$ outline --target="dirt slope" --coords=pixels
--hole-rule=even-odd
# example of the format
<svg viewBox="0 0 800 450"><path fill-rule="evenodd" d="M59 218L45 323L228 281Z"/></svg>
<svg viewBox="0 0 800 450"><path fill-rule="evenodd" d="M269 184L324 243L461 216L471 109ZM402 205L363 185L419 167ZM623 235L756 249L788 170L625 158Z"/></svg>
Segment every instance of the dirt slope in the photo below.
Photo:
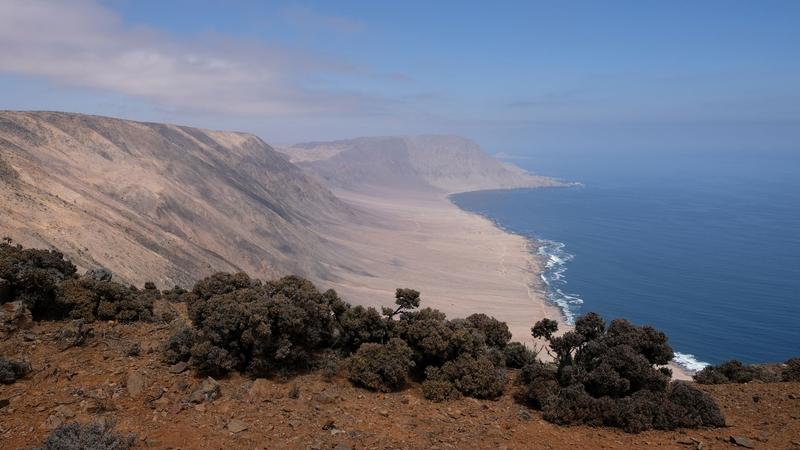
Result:
<svg viewBox="0 0 800 450"><path fill-rule="evenodd" d="M56 338L60 323L41 323L0 343L0 355L30 360L34 370L30 376L11 385L0 385L0 401L9 399L9 406L0 407L0 449L28 448L39 443L49 432L48 428L62 422L116 420L118 432L137 434L137 448L182 449L330 449L341 444L353 449L531 449L633 449L652 448L675 449L742 449L729 442L731 435L747 438L756 449L800 449L800 383L756 383L702 387L718 401L730 427L706 430L651 431L633 435L614 429L579 426L561 427L544 421L540 413L515 403L512 389L495 402L468 399L436 404L424 399L417 385L395 394L377 394L356 388L340 376L326 382L319 374L302 375L284 380L253 380L236 375L220 380L220 397L199 404L188 401L193 391L204 382L189 371L174 375L153 350L169 334L164 325L145 324L125 325L103 323L92 325L96 337L85 346L59 351ZM126 356L132 343L140 343L141 356ZM290 398L289 392L295 384L299 389L299 398ZM233 433L241 424L248 429Z"/></svg>

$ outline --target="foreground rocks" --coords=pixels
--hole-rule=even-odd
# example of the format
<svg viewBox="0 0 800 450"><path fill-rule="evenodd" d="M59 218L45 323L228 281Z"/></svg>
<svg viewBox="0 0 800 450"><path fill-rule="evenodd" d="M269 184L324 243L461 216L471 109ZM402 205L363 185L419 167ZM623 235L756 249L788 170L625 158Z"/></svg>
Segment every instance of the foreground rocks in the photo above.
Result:
<svg viewBox="0 0 800 450"><path fill-rule="evenodd" d="M652 431L634 435L611 429L580 426L560 427L544 421L539 412L521 406L512 399L513 389L496 401L462 400L436 404L423 399L418 385L397 393L379 394L356 388L340 376L328 382L320 374L308 374L286 379L251 379L237 375L219 379L196 376L191 369L175 368L161 362L156 348L169 329L152 324L127 325L94 323L95 336L84 344L58 352L58 330L66 323L40 323L24 333L17 332L0 342L0 355L18 359L26 358L34 370L29 376L10 385L0 385L0 448L29 448L39 444L52 428L64 423L117 421L116 431L137 434L137 448L228 449L282 448L299 449L427 448L432 449L507 448L649 448L722 449L751 448L762 449L800 449L800 383L724 385L702 387L720 403L730 427L708 430ZM142 349L140 356L128 356L131 343L136 341Z"/></svg>

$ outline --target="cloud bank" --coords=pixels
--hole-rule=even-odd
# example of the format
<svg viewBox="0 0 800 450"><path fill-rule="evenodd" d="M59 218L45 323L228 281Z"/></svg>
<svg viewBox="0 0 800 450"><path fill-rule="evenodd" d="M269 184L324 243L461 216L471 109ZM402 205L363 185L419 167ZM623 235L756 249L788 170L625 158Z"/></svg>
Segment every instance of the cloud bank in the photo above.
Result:
<svg viewBox="0 0 800 450"><path fill-rule="evenodd" d="M378 110L382 100L363 93L337 90L323 83L327 77L350 77L356 79L371 76L360 68L298 51L269 46L262 42L231 38L214 34L205 34L190 41L155 30L125 24L116 13L92 1L6 0L0 3L0 72L43 78L61 85L106 90L146 99L167 110L253 116L265 116L303 114L344 114ZM292 13L303 20L325 21L325 25L356 31L356 25L341 19L324 19L305 10Z"/></svg>

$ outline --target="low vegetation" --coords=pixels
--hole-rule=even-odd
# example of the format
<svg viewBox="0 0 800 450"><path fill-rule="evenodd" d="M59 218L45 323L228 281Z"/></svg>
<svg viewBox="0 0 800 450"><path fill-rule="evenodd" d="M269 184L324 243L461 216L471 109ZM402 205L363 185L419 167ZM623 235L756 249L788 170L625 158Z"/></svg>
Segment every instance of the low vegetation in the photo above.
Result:
<svg viewBox="0 0 800 450"><path fill-rule="evenodd" d="M396 338L391 338L387 344L367 343L360 346L358 350L348 361L348 377L355 384L373 390L387 392L399 390L405 386L410 369L414 366L411 350L405 342Z"/></svg>
<svg viewBox="0 0 800 450"><path fill-rule="evenodd" d="M650 327L635 326L621 319L611 322L608 327L598 315L591 313L578 319L573 330L556 337L557 324L546 319L537 323L532 330L533 337L547 340L551 354L556 363L552 368L537 361L523 368L518 379L523 391L522 399L534 408L541 409L546 420L559 424L579 424L615 426L630 432L640 432L651 428L668 430L684 427L723 426L725 422L716 404L708 395L686 383L670 381L671 371L664 367L674 356L664 334Z"/></svg>
<svg viewBox="0 0 800 450"><path fill-rule="evenodd" d="M45 440L41 446L33 450L126 450L134 446L136 439L133 434L123 435L113 432L113 424L108 425L95 423L89 424L70 423L57 427Z"/></svg>
<svg viewBox="0 0 800 450"><path fill-rule="evenodd" d="M104 270L91 271L82 276L76 275L77 269L72 263L65 259L62 253L52 250L26 249L7 238L0 245L0 304L17 301L23 303L31 312L34 320L82 319L87 322L98 320L114 320L129 322L141 320L148 321L153 319L153 301L161 295L151 282L142 290L111 281L111 273Z"/></svg>
<svg viewBox="0 0 800 450"><path fill-rule="evenodd" d="M15 361L0 357L0 384L11 384L27 375L32 370L29 364L25 362Z"/></svg>
<svg viewBox="0 0 800 450"><path fill-rule="evenodd" d="M56 251L25 249L8 241L0 243L0 303L19 302L31 310L34 320L72 320L65 323L61 339L64 347L83 345L92 331L83 325L99 319L126 322L154 320L154 303L171 307L170 337L161 345L162 360L167 364L186 363L200 375L222 376L233 371L259 377L272 375L287 376L301 371L318 370L328 379L343 373L353 384L382 393L400 390L413 381L421 384L423 396L438 403L464 396L494 400L507 390L508 369L516 371L516 399L530 407L541 410L545 419L556 424L577 424L613 426L632 432L657 429L722 426L726 423L713 399L690 383L671 381L671 372L665 366L674 356L664 333L647 326L637 326L619 318L608 324L594 312L577 319L574 330L559 334L558 323L547 318L533 325L532 336L547 343L534 350L512 340L508 325L482 313L462 319L449 319L441 311L421 306L421 293L412 289L396 289L394 306L380 309L347 304L332 290L320 291L309 281L294 275L271 281L256 280L243 273L218 273L197 282L190 291L178 287L162 292L149 282L142 289L113 282L111 273L100 268L79 276L75 267ZM800 380L800 357L787 361L778 372L733 361L705 369L696 375L697 383ZM98 425L81 426L73 424L56 429L42 448L125 448L127 440ZM27 364L0 358L0 381L8 384L29 373ZM189 319L176 317L174 303L185 302ZM544 351L551 357L545 362L537 356Z"/></svg>
<svg viewBox="0 0 800 450"><path fill-rule="evenodd" d="M788 360L782 365L752 365L744 364L737 360L730 360L717 365L711 365L706 367L694 375L694 380L700 384L712 384L745 383L753 381L767 382L788 381L800 381L800 358L793 358Z"/></svg>

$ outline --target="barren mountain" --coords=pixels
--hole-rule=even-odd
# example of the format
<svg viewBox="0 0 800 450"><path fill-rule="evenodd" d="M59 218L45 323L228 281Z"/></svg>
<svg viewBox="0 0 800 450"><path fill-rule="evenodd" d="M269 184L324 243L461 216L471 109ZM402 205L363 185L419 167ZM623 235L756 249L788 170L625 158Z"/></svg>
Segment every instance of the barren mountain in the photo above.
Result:
<svg viewBox="0 0 800 450"><path fill-rule="evenodd" d="M323 279L328 269L324 263L337 259L330 254L333 244L323 242L318 231L328 222L354 221L351 209L256 136L242 133L212 131L171 125L138 122L68 113L0 111L0 233L27 245L59 248L81 267L106 266L122 279L139 284L148 279L162 286L177 284L187 285L210 272L243 270L264 276L291 272Z"/></svg>
<svg viewBox="0 0 800 450"><path fill-rule="evenodd" d="M416 191L435 190L450 193L489 189L554 186L561 184L555 180L530 174L516 166L503 163L485 152L475 143L465 138L454 136L419 136L415 137L368 137L330 142L304 143L280 150L288 155L293 162L315 174L335 188L360 191L370 190L376 187Z"/></svg>

